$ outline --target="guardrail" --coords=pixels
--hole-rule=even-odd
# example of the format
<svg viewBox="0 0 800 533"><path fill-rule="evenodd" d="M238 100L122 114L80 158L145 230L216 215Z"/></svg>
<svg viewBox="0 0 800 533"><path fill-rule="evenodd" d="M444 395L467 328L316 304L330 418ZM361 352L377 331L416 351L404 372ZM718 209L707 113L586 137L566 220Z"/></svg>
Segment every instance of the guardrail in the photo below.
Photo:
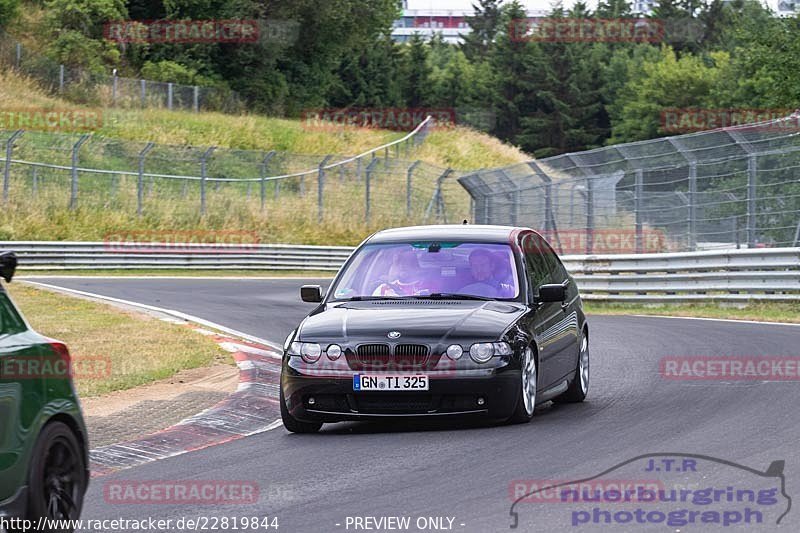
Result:
<svg viewBox="0 0 800 533"><path fill-rule="evenodd" d="M567 255L562 257L565 265L575 278L584 300L654 303L703 301L708 302L785 301L800 302L800 248L778 248L676 253L615 255ZM264 244L247 245L102 242L0 242L0 249L10 249L19 253L20 272L80 270L262 270L336 271L352 252L353 247Z"/></svg>

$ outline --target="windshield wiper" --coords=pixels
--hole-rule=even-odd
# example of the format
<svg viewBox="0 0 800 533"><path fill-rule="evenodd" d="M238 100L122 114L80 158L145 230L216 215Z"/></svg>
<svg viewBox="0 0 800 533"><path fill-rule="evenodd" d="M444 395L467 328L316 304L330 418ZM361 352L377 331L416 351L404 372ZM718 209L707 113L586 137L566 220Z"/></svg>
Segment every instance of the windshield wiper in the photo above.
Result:
<svg viewBox="0 0 800 533"><path fill-rule="evenodd" d="M355 296L348 298L342 299L336 301L364 301L385 300L390 300L399 299L398 297L388 296L374 296L368 295L370 296Z"/></svg>
<svg viewBox="0 0 800 533"><path fill-rule="evenodd" d="M494 300L492 298L475 295L469 295L471 294L436 292L438 293L432 293L428 295L421 295L413 296L413 298L428 299L457 300L469 300L490 301Z"/></svg>

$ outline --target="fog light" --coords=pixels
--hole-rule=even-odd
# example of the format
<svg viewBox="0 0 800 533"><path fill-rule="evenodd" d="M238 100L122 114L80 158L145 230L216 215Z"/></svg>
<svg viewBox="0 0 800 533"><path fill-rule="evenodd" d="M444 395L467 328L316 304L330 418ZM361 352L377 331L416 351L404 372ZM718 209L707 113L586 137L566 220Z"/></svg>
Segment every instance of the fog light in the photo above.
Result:
<svg viewBox="0 0 800 533"><path fill-rule="evenodd" d="M336 360L342 355L342 350L340 346L335 344L329 345L326 351L327 357L331 360Z"/></svg>
<svg viewBox="0 0 800 533"><path fill-rule="evenodd" d="M458 360L463 354L463 348L457 344L453 344L448 347L446 351L446 355L453 360Z"/></svg>
<svg viewBox="0 0 800 533"><path fill-rule="evenodd" d="M477 399L477 403L479 406L483 406L485 403L485 399L482 397L478 397Z"/></svg>
<svg viewBox="0 0 800 533"><path fill-rule="evenodd" d="M308 405L312 405L311 406L315 405L315 398L313 397L309 397L307 401Z"/></svg>

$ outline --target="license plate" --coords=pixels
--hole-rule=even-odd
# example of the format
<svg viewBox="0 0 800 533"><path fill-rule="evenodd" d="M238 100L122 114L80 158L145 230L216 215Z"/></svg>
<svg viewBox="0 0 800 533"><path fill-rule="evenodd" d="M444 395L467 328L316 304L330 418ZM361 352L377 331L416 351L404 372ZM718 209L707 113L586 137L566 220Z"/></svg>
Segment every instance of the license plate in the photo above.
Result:
<svg viewBox="0 0 800 533"><path fill-rule="evenodd" d="M425 391L429 390L429 380L427 375L384 375L362 374L355 374L353 377L353 391Z"/></svg>

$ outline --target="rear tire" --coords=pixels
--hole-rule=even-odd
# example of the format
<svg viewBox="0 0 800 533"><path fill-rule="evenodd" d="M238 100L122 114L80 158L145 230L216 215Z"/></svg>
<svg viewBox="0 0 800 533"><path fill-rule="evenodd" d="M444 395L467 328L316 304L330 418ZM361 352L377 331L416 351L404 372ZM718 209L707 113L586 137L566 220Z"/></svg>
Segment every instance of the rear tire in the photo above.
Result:
<svg viewBox="0 0 800 533"><path fill-rule="evenodd" d="M88 484L85 461L85 453L71 429L66 424L59 422L51 422L43 428L35 444L29 469L29 494L26 514L28 519L36 522L41 516L54 520L75 520L79 518L82 508L83 500ZM72 533L73 529L60 529L57 533Z"/></svg>
<svg viewBox="0 0 800 533"><path fill-rule="evenodd" d="M588 336L582 331L578 341L579 354L575 377L566 392L554 399L554 402L561 403L578 403L583 402L588 393L589 381L590 376L589 371L590 367L589 358Z"/></svg>
<svg viewBox="0 0 800 533"><path fill-rule="evenodd" d="M317 433L321 428L323 423L317 422L306 422L298 420L290 414L286 405L282 387L281 386L280 397L280 404L281 416L284 427L289 431L293 433Z"/></svg>
<svg viewBox="0 0 800 533"><path fill-rule="evenodd" d="M520 393L518 397L514 413L508 420L512 423L529 423L534 414L536 405L538 386L538 375L536 361L532 348L528 347L523 353L520 367L521 373Z"/></svg>

